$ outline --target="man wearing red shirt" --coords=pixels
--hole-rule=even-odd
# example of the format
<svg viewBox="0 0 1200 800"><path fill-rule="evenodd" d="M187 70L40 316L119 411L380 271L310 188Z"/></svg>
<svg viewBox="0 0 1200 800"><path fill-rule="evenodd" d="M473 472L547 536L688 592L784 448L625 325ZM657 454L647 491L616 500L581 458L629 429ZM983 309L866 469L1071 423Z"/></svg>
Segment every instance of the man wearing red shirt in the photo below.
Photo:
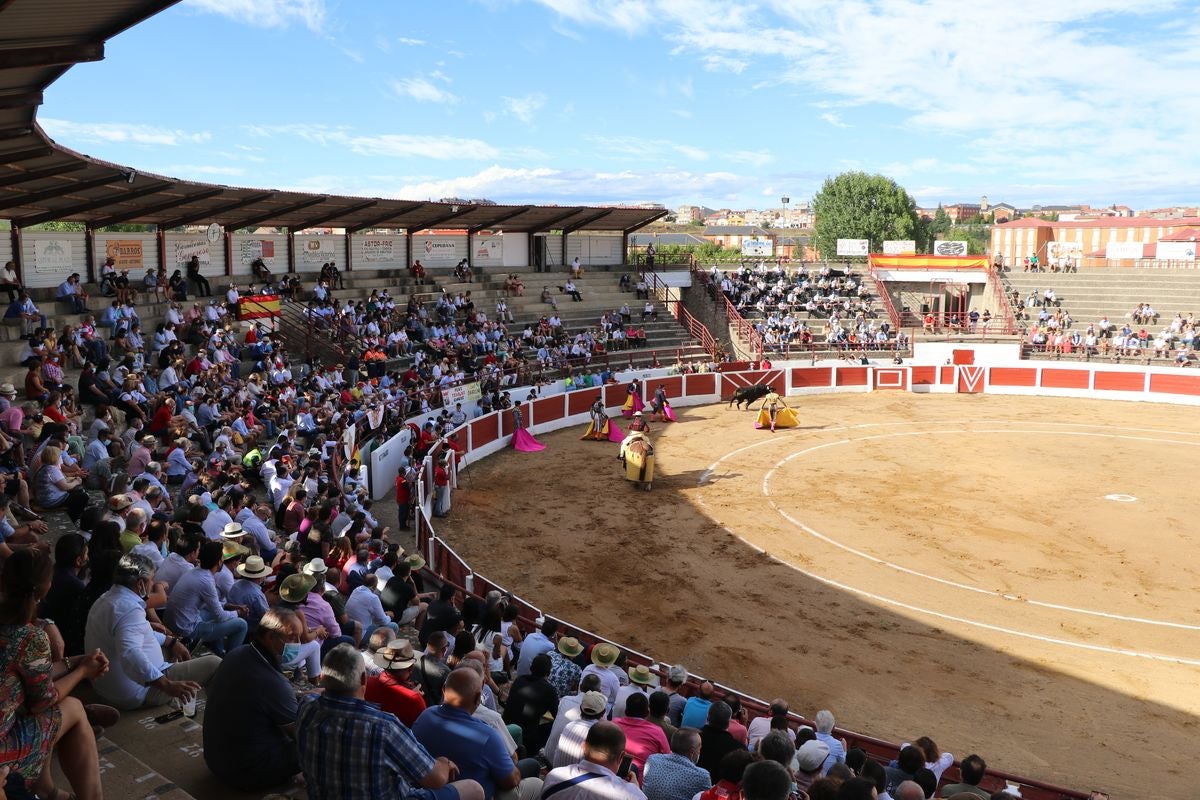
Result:
<svg viewBox="0 0 1200 800"><path fill-rule="evenodd" d="M398 508L398 524L401 529L409 529L409 517L412 499L411 481L416 477L410 468L401 468L398 473L395 484L396 501Z"/></svg>
<svg viewBox="0 0 1200 800"><path fill-rule="evenodd" d="M416 660L412 646L408 640L394 639L371 656L383 672L368 679L365 690L365 699L397 717L406 726L411 727L427 706L422 694L409 686L409 678Z"/></svg>
<svg viewBox="0 0 1200 800"><path fill-rule="evenodd" d="M646 695L639 692L629 696L626 701L625 716L617 717L612 720L624 733L626 738L626 753L630 756L639 776L643 774L646 760L650 755L671 753L670 746L662 727L648 720L648 699Z"/></svg>

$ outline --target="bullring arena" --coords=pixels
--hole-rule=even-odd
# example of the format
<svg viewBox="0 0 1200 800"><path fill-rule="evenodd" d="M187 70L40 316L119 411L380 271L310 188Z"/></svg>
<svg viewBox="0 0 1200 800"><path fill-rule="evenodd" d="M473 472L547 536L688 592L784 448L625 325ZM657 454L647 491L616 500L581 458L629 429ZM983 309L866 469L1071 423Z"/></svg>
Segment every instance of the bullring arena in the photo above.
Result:
<svg viewBox="0 0 1200 800"><path fill-rule="evenodd" d="M462 471L452 519L435 521L438 534L489 581L521 589L543 612L760 698L783 697L805 716L830 707L843 727L899 742L929 734L959 757L978 751L995 767L1080 789L1101 789L1116 797L1185 797L1194 781L1178 757L1194 735L1200 643L1192 552L1197 535L1185 476L1200 444L1192 408L1075 398L1003 396L1006 367L902 367L904 389L933 375L929 394L887 390L889 368L843 367L667 378L681 421L652 427L658 454L653 492L635 492L614 459L617 445L579 440L586 422L539 436L548 448L534 455L508 450ZM728 387L772 380L800 413L801 427L773 434L753 429L753 413L731 410L714 395L686 397L693 381L715 391L714 379ZM533 423L587 407L595 391L539 399ZM963 378L979 371L985 394L952 394ZM1053 392L1058 379L1038 372L1031 390ZM614 414L626 387L605 390Z"/></svg>

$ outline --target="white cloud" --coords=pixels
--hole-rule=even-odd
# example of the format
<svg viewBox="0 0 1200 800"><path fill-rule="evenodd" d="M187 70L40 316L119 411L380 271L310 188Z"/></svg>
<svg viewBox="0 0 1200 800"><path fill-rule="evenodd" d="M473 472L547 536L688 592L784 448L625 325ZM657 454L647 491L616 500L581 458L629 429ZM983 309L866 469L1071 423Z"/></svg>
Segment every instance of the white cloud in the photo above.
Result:
<svg viewBox="0 0 1200 800"><path fill-rule="evenodd" d="M547 97L538 91L519 97L501 97L506 112L517 118L527 125L533 121L534 116L546 103Z"/></svg>
<svg viewBox="0 0 1200 800"><path fill-rule="evenodd" d="M830 125L839 128L848 128L852 126L842 120L839 113L831 111L820 114L819 118Z"/></svg>
<svg viewBox="0 0 1200 800"><path fill-rule="evenodd" d="M428 43L425 41L420 39L405 37L398 37L395 41L399 44L406 46L422 46Z"/></svg>
<svg viewBox="0 0 1200 800"><path fill-rule="evenodd" d="M455 104L459 102L459 98L452 93L438 86L426 77L417 76L412 78L396 79L389 81L389 86L398 96L411 98L420 102L425 102L441 104ZM443 75L436 74L430 77L440 77L443 81L447 81Z"/></svg>
<svg viewBox="0 0 1200 800"><path fill-rule="evenodd" d="M663 139L650 139L632 136L605 136L592 135L584 137L599 147L603 153L623 159L632 158L646 160L668 160L674 155L681 155L693 161L704 161L710 159L710 153L702 148L684 143L678 143Z"/></svg>
<svg viewBox="0 0 1200 800"><path fill-rule="evenodd" d="M39 117L39 123L52 138L62 138L65 143L84 142L129 143L145 145L174 146L184 144L204 144L211 140L212 134L205 131L193 132L129 123L86 123L43 117Z"/></svg>
<svg viewBox="0 0 1200 800"><path fill-rule="evenodd" d="M185 178L190 176L221 177L238 177L246 174L246 169L241 167L222 165L171 165L159 170L152 170L171 176Z"/></svg>
<svg viewBox="0 0 1200 800"><path fill-rule="evenodd" d="M499 151L491 145L479 139L441 136L397 134L367 135L355 133L347 127L332 127L294 123L273 125L245 125L245 129L253 136L267 138L280 135L297 137L324 147L335 146L344 148L358 155L403 158L417 157L439 160L486 160L498 157Z"/></svg>
<svg viewBox="0 0 1200 800"><path fill-rule="evenodd" d="M726 156L736 163L744 163L760 168L771 162L773 158L771 154L764 151L760 151L739 150L728 154Z"/></svg>
<svg viewBox="0 0 1200 800"><path fill-rule="evenodd" d="M265 28L285 27L298 21L313 32L325 33L327 15L324 0L185 0L186 5L206 12L218 14L242 23Z"/></svg>

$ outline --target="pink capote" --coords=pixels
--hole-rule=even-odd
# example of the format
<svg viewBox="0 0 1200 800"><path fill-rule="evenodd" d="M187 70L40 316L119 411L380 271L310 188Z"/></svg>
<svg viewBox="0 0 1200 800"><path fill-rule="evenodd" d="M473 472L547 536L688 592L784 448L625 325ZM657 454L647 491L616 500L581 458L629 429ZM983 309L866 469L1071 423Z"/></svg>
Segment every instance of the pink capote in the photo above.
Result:
<svg viewBox="0 0 1200 800"><path fill-rule="evenodd" d="M622 408L622 414L627 418L631 418L634 412L644 410L645 404L639 393L627 394L627 398Z"/></svg>
<svg viewBox="0 0 1200 800"><path fill-rule="evenodd" d="M623 441L624 435L617 425L615 420L610 420L608 424L609 429L608 438L609 441L619 443Z"/></svg>
<svg viewBox="0 0 1200 800"><path fill-rule="evenodd" d="M536 452L544 449L545 445L537 441L526 429L519 428L513 433L512 447L518 451L527 452Z"/></svg>
<svg viewBox="0 0 1200 800"><path fill-rule="evenodd" d="M675 414L673 410L669 404L664 404L663 409L663 415L666 420L673 422L677 421Z"/></svg>

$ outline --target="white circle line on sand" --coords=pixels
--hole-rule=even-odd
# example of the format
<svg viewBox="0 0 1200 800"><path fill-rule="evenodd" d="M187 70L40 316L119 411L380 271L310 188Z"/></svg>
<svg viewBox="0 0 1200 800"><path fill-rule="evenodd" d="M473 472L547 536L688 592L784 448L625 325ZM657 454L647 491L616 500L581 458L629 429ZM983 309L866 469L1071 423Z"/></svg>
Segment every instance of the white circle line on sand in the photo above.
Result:
<svg viewBox="0 0 1200 800"><path fill-rule="evenodd" d="M955 581L920 571L883 559L834 539L810 527L783 510L771 498L769 486L770 480L779 467L792 460L831 446L854 442L933 434L1017 433L1022 434L1065 435L1127 439L1193 446L1200 446L1200 443L1184 442L1101 433L1018 429L943 429L926 431L904 432L847 439L824 443L789 454L764 475L761 491L773 509L790 523L823 542L864 559L899 572L954 588L1020 602L1049 609L1121 621L1191 630L1200 630L1200 625L1138 617L1070 606L1026 598Z"/></svg>
<svg viewBox="0 0 1200 800"><path fill-rule="evenodd" d="M916 613L1012 636L1095 652L1126 656L1189 666L1200 666L1200 660L1151 653L1066 640L1004 627L934 611L853 587L805 570L780 558L749 541L726 526L722 526L728 533L756 551L789 568L807 577L834 588L872 600Z"/></svg>

